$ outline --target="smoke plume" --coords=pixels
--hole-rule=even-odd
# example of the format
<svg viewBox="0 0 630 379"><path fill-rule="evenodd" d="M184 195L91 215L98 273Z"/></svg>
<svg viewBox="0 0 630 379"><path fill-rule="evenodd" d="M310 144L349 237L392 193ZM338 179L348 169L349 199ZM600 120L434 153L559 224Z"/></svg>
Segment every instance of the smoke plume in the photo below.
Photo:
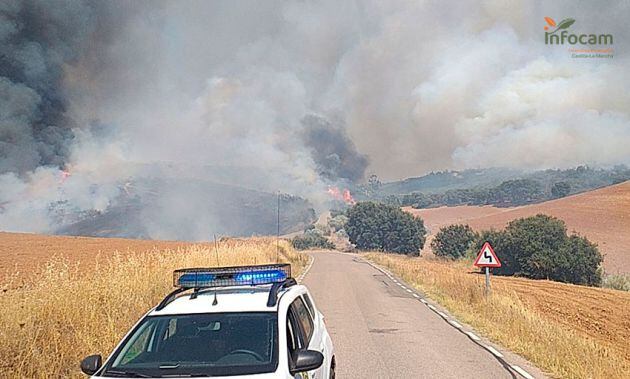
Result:
<svg viewBox="0 0 630 379"><path fill-rule="evenodd" d="M9 172L24 173L46 165L62 166L68 157L73 125L72 120L66 116L67 102L62 84L64 64L71 63L80 57L94 24L90 7L79 1L10 1L3 1L0 9L0 174Z"/></svg>
<svg viewBox="0 0 630 379"><path fill-rule="evenodd" d="M301 121L304 125L304 142L310 152L319 174L323 177L330 180L345 179L355 182L363 178L368 164L367 157L357 152L356 148L342 127L335 127L327 120L317 116L312 115L308 115Z"/></svg>
<svg viewBox="0 0 630 379"><path fill-rule="evenodd" d="M630 92L627 20L629 2L543 1L416 2L348 1L293 2L279 1L154 1L110 2L71 0L11 0L0 3L0 229L52 232L87 215L100 219L112 209L136 209L143 229L152 237L208 238L231 212L212 212L215 208L232 209L222 202L207 203L234 187L267 194L279 190L318 202L325 201L327 188L339 182L362 182L367 171L386 179L398 179L435 170L498 166L534 169L541 168L630 163ZM570 32L614 35L614 59L574 59L566 46L544 44L544 16L575 19ZM197 218L194 213L201 208L208 214ZM244 219L251 214L234 209Z"/></svg>

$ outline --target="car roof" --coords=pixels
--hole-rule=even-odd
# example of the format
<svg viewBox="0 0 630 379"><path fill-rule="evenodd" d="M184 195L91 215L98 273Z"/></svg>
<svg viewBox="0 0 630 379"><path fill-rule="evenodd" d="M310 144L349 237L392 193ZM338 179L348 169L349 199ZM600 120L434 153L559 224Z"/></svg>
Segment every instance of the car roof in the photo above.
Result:
<svg viewBox="0 0 630 379"><path fill-rule="evenodd" d="M278 306L268 307L267 304L271 285L260 285L256 286L244 286L213 288L204 289L198 292L196 297L192 297L190 292L182 294L160 310L153 309L148 316L187 314L210 313L237 312L275 312L287 302L281 302L285 294L292 300L304 291L303 285L296 285L282 289L278 293ZM216 292L217 304L213 305Z"/></svg>

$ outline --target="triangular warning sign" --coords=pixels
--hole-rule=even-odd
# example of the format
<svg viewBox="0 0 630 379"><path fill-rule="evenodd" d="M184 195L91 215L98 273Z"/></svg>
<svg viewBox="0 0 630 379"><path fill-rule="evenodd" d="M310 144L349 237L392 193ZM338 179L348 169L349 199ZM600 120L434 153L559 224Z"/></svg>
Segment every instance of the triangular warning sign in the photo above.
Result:
<svg viewBox="0 0 630 379"><path fill-rule="evenodd" d="M489 242L485 242L480 251L474 263L475 266L480 267L501 267L501 263Z"/></svg>

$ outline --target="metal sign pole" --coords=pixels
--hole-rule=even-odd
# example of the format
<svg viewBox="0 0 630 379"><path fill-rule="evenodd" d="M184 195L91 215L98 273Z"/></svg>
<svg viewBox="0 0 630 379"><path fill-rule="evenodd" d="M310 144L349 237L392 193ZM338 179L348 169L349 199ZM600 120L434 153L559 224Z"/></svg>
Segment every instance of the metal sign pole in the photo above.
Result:
<svg viewBox="0 0 630 379"><path fill-rule="evenodd" d="M485 267L485 274L486 282L485 295L487 296L489 295L491 290L490 283L490 276L489 267Z"/></svg>

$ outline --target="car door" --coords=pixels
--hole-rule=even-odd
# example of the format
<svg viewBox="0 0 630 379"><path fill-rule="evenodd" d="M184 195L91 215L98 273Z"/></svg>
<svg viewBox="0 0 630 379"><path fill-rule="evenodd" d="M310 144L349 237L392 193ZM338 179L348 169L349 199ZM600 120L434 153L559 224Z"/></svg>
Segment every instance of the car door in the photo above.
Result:
<svg viewBox="0 0 630 379"><path fill-rule="evenodd" d="M321 348L321 332L317 335L313 317L307 308L302 297L297 297L289 308L289 327L296 336L300 349L308 349L323 352ZM321 379L325 378L326 367L329 362L325 359L323 364L318 369L302 374L303 378Z"/></svg>
<svg viewBox="0 0 630 379"><path fill-rule="evenodd" d="M326 377L328 367L330 367L330 351L327 350L326 346L326 342L324 334L325 329L322 317L321 315L314 306L313 302L308 292L305 292L302 297L312 319L314 324L314 331L309 348L321 352L324 356L325 360L322 366L324 369L324 373L322 377Z"/></svg>

